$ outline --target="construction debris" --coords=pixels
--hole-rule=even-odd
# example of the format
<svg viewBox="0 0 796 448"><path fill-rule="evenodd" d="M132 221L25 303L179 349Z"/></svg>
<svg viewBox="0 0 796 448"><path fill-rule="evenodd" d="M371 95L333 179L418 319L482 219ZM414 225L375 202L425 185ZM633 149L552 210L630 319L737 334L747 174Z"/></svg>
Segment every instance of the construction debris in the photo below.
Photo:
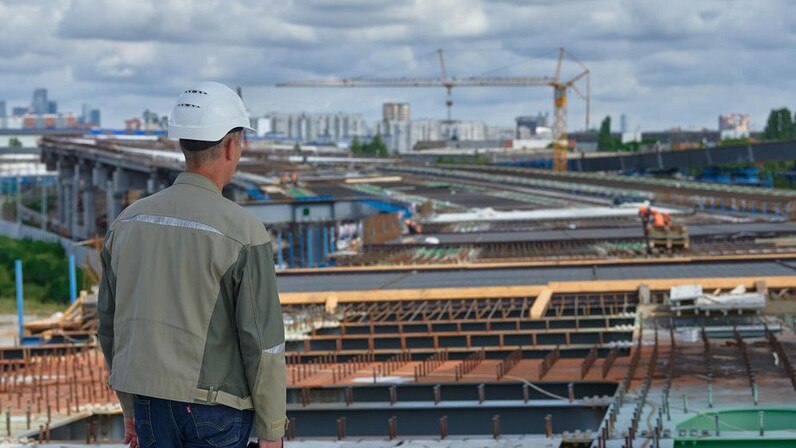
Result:
<svg viewBox="0 0 796 448"><path fill-rule="evenodd" d="M669 302L669 308L680 316L683 311L692 311L697 314L703 313L707 316L713 313L721 313L726 315L733 311L741 314L745 311L761 312L765 307L766 301L766 294L759 292L747 292L745 285L739 285L724 294L719 288L711 293L704 293L701 285L683 285L675 286L670 289Z"/></svg>
<svg viewBox="0 0 796 448"><path fill-rule="evenodd" d="M31 322L25 323L24 327L26 334L33 336L40 336L46 341L57 335L62 336L67 336L71 333L84 333L94 332L97 327L97 297L96 293L89 294L85 290L80 293L78 298L63 312L59 312L54 314L48 318Z"/></svg>

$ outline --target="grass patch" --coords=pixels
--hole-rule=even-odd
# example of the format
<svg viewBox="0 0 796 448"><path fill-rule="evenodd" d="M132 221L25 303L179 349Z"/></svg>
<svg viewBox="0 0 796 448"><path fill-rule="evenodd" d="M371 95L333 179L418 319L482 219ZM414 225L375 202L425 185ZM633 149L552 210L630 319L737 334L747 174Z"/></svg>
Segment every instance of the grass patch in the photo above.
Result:
<svg viewBox="0 0 796 448"><path fill-rule="evenodd" d="M64 304L52 302L41 302L37 300L25 299L24 306L24 311L25 315L34 315L40 317L48 317L57 312L61 312L65 311L69 304ZM15 298L14 300L5 297L0 300L0 314L11 314L16 315L17 311Z"/></svg>

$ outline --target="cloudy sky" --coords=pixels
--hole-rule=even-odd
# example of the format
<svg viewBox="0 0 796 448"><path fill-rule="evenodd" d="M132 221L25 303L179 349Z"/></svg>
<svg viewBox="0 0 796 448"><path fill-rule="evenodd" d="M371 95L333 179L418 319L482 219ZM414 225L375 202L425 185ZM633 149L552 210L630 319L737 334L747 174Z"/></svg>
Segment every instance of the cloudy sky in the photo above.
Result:
<svg viewBox="0 0 796 448"><path fill-rule="evenodd" d="M625 113L632 128L661 129L677 125L716 127L718 113L749 112L753 128L761 129L770 108L796 105L796 2L787 0L423 0L407 1L351 0L0 0L0 98L12 105L29 104L33 87L46 87L62 109L78 111L83 101L101 107L105 126L120 126L125 118L139 115L146 108L167 114L176 95L194 80L216 80L243 88L246 103L255 115L270 111L357 112L376 119L383 101L409 101L415 118L443 118L445 93L440 89L276 89L275 82L339 76L434 76L439 73L434 49L447 48L449 72L454 75L551 75L555 67L556 47L564 46L591 70L592 126L609 113L617 124L619 115ZM550 88L526 88L486 88L454 90L454 117L511 126L514 116L552 109ZM584 102L571 98L569 129L584 128ZM577 66L568 62L563 72L574 75Z"/></svg>

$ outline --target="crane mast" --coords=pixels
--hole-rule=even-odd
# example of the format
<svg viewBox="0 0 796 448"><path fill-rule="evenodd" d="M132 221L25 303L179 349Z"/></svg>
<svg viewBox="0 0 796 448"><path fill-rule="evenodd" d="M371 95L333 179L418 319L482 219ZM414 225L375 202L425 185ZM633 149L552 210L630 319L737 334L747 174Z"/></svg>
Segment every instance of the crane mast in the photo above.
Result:
<svg viewBox="0 0 796 448"><path fill-rule="evenodd" d="M437 88L442 87L446 89L447 120L451 123L452 117L451 110L453 103L451 90L455 87L513 87L546 86L553 88L554 121L553 126L553 145L554 149L553 164L554 171L567 171L568 142L567 135L567 97L570 90L585 100L586 109L585 118L586 130L589 126L590 114L590 72L581 62L563 48L560 48L554 76L529 77L521 76L499 77L474 76L462 77L448 77L443 49L437 51L440 67L440 77L365 78L338 78L277 83L277 87L312 88L336 88L340 87L363 88L395 87L402 88ZM562 65L567 57L578 65L581 71L571 79L561 80ZM575 84L584 77L586 84L586 92L584 96Z"/></svg>

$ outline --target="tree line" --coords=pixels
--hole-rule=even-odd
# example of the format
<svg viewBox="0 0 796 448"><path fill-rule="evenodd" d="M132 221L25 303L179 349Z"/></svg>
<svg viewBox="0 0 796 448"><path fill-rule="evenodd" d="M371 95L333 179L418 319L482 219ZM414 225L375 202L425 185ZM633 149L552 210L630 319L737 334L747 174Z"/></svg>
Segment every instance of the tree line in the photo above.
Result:
<svg viewBox="0 0 796 448"><path fill-rule="evenodd" d="M368 142L361 142L355 136L350 146L350 150L357 155L366 155L384 157L388 155L388 148L379 134L377 134Z"/></svg>
<svg viewBox="0 0 796 448"><path fill-rule="evenodd" d="M779 109L775 109L770 112L763 134L763 139L768 140L791 140L796 139L796 126L794 123L794 118L787 106Z"/></svg>
<svg viewBox="0 0 796 448"><path fill-rule="evenodd" d="M15 296L15 272L14 263L16 259L21 259L23 266L23 287L26 301L68 303L69 299L68 260L63 248L57 243L27 240L17 240L5 237L0 237L0 300L10 300ZM78 285L84 285L84 276L82 271L78 269L77 274Z"/></svg>
<svg viewBox="0 0 796 448"><path fill-rule="evenodd" d="M769 114L762 136L762 140L777 140L779 141L796 140L796 118L792 112L786 107L774 109ZM622 143L620 138L615 137L612 133L611 128L611 116L606 116L601 123L598 136L598 151L628 151L637 150L639 146L649 143L644 141L625 144ZM748 139L743 139L743 143L748 143Z"/></svg>

